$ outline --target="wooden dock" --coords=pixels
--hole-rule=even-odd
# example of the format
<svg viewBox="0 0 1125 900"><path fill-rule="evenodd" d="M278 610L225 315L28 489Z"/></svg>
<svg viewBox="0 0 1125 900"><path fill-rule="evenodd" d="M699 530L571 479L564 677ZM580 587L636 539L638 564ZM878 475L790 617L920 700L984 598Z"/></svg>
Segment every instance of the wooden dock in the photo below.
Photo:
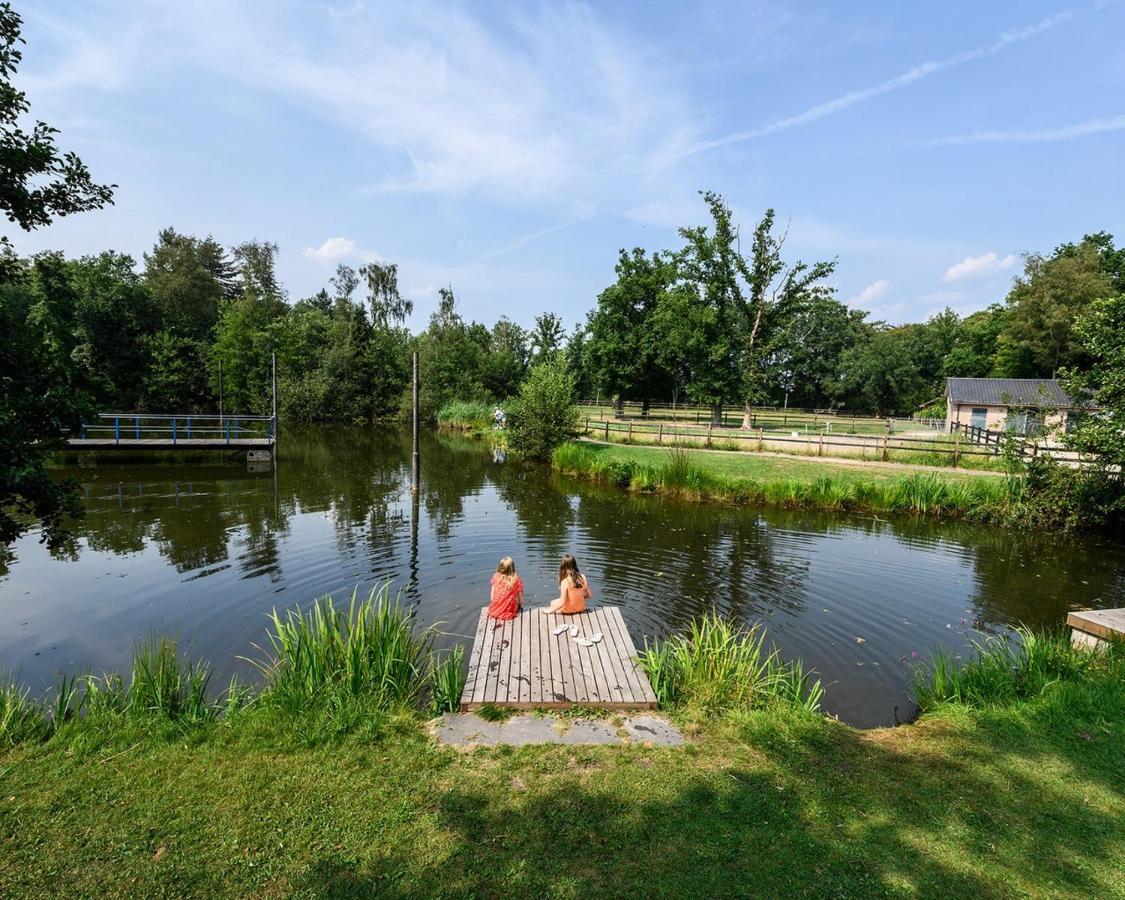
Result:
<svg viewBox="0 0 1125 900"><path fill-rule="evenodd" d="M603 606L572 615L548 614L541 608L528 609L512 620L501 622L487 618L487 609L481 610L471 653L469 671L460 706L462 711L476 710L486 705L521 709L569 707L579 705L615 709L652 709L658 702L647 677L636 660L636 650L618 608ZM580 638L587 638L600 631L604 639L586 648L567 632L554 636L555 627L578 625Z"/></svg>
<svg viewBox="0 0 1125 900"><path fill-rule="evenodd" d="M1071 628L1072 642L1075 646L1095 648L1102 647L1112 640L1125 640L1125 608L1077 611L1069 613L1066 624Z"/></svg>

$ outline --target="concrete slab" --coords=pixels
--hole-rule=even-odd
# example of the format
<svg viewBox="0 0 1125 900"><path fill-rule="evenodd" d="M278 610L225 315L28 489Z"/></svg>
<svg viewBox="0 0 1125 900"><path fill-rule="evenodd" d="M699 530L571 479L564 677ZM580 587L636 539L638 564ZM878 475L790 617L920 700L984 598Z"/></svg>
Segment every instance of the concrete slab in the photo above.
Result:
<svg viewBox="0 0 1125 900"><path fill-rule="evenodd" d="M501 722L489 722L474 713L449 713L434 723L433 730L439 744L464 748L501 745L520 746L543 744L584 745L612 745L643 744L647 746L679 746L686 742L678 730L665 719L647 714L624 718L619 726L609 719L565 719L555 716L520 715Z"/></svg>

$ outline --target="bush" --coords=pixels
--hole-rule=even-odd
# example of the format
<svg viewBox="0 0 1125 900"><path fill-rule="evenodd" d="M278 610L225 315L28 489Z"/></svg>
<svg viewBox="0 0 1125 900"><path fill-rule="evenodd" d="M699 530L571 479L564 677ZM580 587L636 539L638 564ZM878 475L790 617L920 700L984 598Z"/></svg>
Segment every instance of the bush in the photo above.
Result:
<svg viewBox="0 0 1125 900"><path fill-rule="evenodd" d="M558 357L536 366L531 370L516 399L508 405L508 445L513 451L530 459L549 460L555 448L578 435L579 412L575 400L575 377L568 371L564 358Z"/></svg>
<svg viewBox="0 0 1125 900"><path fill-rule="evenodd" d="M486 430L492 427L494 406L484 402L453 401L444 405L437 414L438 425L446 428L470 430Z"/></svg>

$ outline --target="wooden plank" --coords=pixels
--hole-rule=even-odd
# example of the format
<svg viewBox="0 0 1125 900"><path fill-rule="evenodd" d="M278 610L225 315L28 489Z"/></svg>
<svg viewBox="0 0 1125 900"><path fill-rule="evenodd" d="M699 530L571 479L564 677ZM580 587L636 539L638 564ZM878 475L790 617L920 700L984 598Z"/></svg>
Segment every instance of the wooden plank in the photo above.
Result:
<svg viewBox="0 0 1125 900"><path fill-rule="evenodd" d="M530 612L523 612L518 616L521 648L521 663L516 685L518 692L518 703L525 704L530 702L531 681L538 678L537 646L532 646L532 640L535 634L530 627L532 617Z"/></svg>
<svg viewBox="0 0 1125 900"><path fill-rule="evenodd" d="M614 654L610 652L609 644L612 640L612 636L607 627L599 609L595 609L590 612L590 634L601 632L604 638L591 648L592 655L597 655L603 673L608 694L608 699L619 704L624 702L629 698L623 689L623 679L619 670L614 667L613 660Z"/></svg>
<svg viewBox="0 0 1125 900"><path fill-rule="evenodd" d="M559 624L555 615L543 613L542 618L544 623L545 639L547 643L551 676L549 690L548 699L553 702L559 702L567 700L563 677L562 658L559 646L559 638L552 634L554 628Z"/></svg>
<svg viewBox="0 0 1125 900"><path fill-rule="evenodd" d="M461 705L471 702L479 672L482 652L484 643L481 639L482 631L487 618L487 609L481 609L474 635L471 651L468 671L461 699Z"/></svg>
<svg viewBox="0 0 1125 900"><path fill-rule="evenodd" d="M600 608L594 611L595 629L603 634L603 640L598 644L610 683L611 695L619 702L628 702L634 700L634 692L620 660L620 655L616 646L617 636L610 624L606 610Z"/></svg>
<svg viewBox="0 0 1125 900"><path fill-rule="evenodd" d="M1119 637L1125 638L1125 607L1115 609L1076 611L1068 614L1067 623L1070 627L1104 639Z"/></svg>
<svg viewBox="0 0 1125 900"><path fill-rule="evenodd" d="M637 654L619 609L613 608L607 616L618 637L616 648L628 676L634 687L634 697L639 703L655 704L656 699L649 680L637 660Z"/></svg>
<svg viewBox="0 0 1125 900"><path fill-rule="evenodd" d="M474 644L480 644L480 657L478 663L478 673L471 698L471 702L475 704L483 703L485 689L489 673L489 664L491 657L491 643L489 639L489 620L487 614L487 608L483 608L482 615L474 640Z"/></svg>
<svg viewBox="0 0 1125 900"><path fill-rule="evenodd" d="M507 636L509 643L504 649L508 659L507 678L503 675L504 666L502 666L502 678L504 678L504 692L502 693L498 687L497 695L498 701L510 703L516 700L518 691L517 681L519 674L521 658L520 653L520 640L519 617L505 622L505 628L509 632Z"/></svg>
<svg viewBox="0 0 1125 900"><path fill-rule="evenodd" d="M587 687L593 701L597 703L608 703L612 699L610 695L598 652L597 646L589 647L582 647L575 644L578 654L583 666L583 671L587 678ZM580 628L580 636L588 639L594 633L591 624L591 616L588 612L573 616Z"/></svg>
<svg viewBox="0 0 1125 900"><path fill-rule="evenodd" d="M572 652L578 649L572 642L568 634L564 633L556 640L559 647L564 678L564 691L567 702L586 703L589 698L585 690L585 682L582 676L580 663ZM570 617L555 614L553 617L555 626L563 624L571 625Z"/></svg>
<svg viewBox="0 0 1125 900"><path fill-rule="evenodd" d="M617 609L603 609L602 613L606 624L606 637L611 643L610 648L614 658L616 670L620 671L624 686L630 699L635 702L643 702L643 693L636 672L629 659L623 642L621 630L618 626L620 622L620 616L615 614Z"/></svg>
<svg viewBox="0 0 1125 900"><path fill-rule="evenodd" d="M621 646L623 655L632 667L641 686L643 699L655 706L658 701L646 675L637 661L637 651L618 608L614 608L613 613L615 617L615 625L621 636Z"/></svg>
<svg viewBox="0 0 1125 900"><path fill-rule="evenodd" d="M506 658L504 654L502 644L506 637L505 629L502 623L490 619L487 627L491 645L489 670L483 703L497 703L501 671L506 662Z"/></svg>
<svg viewBox="0 0 1125 900"><path fill-rule="evenodd" d="M532 703L542 704L551 700L551 687L550 646L544 617L540 608L536 608L531 611L533 617L532 624L538 656L539 667L538 678L532 680L531 699Z"/></svg>

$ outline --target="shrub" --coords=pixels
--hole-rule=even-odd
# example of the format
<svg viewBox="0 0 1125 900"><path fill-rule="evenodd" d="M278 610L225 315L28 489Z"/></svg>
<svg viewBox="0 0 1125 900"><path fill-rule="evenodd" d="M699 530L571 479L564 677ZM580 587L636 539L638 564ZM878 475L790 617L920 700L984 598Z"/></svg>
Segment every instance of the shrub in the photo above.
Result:
<svg viewBox="0 0 1125 900"><path fill-rule="evenodd" d="M532 368L516 399L510 403L508 411L508 444L512 450L530 459L548 460L556 447L578 436L579 413L575 399L575 377L568 371L564 357L558 356Z"/></svg>
<svg viewBox="0 0 1125 900"><path fill-rule="evenodd" d="M482 401L456 401L445 404L439 411L437 415L438 424L443 427L470 430L485 430L493 426L494 406Z"/></svg>

